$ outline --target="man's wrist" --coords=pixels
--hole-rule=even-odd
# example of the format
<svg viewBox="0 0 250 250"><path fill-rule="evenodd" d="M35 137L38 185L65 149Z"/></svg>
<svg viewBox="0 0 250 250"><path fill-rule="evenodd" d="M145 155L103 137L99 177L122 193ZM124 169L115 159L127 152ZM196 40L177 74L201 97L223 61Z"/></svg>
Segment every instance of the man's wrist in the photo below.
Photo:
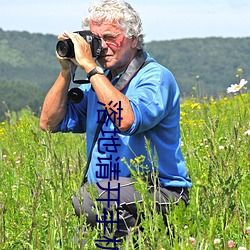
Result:
<svg viewBox="0 0 250 250"><path fill-rule="evenodd" d="M98 66L95 67L87 73L87 78L90 80L91 77L97 74L102 75L104 75L104 72L102 68Z"/></svg>
<svg viewBox="0 0 250 250"><path fill-rule="evenodd" d="M70 78L70 69L62 69L60 73L62 77L66 78Z"/></svg>

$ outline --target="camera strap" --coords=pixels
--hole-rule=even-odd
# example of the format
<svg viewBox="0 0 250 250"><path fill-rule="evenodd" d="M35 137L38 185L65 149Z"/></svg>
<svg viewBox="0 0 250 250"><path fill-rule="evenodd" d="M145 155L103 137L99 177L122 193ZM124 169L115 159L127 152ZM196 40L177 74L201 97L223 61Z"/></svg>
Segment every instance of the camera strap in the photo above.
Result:
<svg viewBox="0 0 250 250"><path fill-rule="evenodd" d="M147 65L150 61L146 61L146 56L143 50L139 50L136 56L131 62L125 71L121 76L115 86L115 88L119 90L121 92L126 88L132 79L140 69ZM93 139L91 148L86 165L81 186L83 186L87 181L87 174L92 156L93 150L98 137L102 126L105 122L106 116L104 112L99 122L95 132L94 139Z"/></svg>

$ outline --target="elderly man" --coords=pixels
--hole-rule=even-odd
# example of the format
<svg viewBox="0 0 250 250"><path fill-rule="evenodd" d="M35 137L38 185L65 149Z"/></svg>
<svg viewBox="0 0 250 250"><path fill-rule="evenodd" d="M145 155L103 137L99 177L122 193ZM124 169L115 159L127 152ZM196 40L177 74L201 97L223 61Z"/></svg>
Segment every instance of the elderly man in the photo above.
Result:
<svg viewBox="0 0 250 250"><path fill-rule="evenodd" d="M45 98L40 121L40 125L43 130L80 133L86 132L87 142L88 169L86 175L87 182L97 188L99 195L96 199L100 200L103 204L104 211L118 210L119 226L116 230L116 235L126 235L135 224L137 219L136 201L141 201L140 194L135 190L130 169L126 163L138 156L144 155L145 159L143 163L148 168L142 168L146 177L154 170L158 173L157 180L157 206L160 211L166 211L165 207L170 203L176 203L181 200L188 204L188 190L191 186L191 181L188 177L185 162L181 151L179 90L176 82L170 71L158 63L144 50L144 46L141 20L137 12L126 2L115 0L106 0L92 5L89 9L89 15L84 19L83 24L84 29L89 29L101 42L101 52L95 60L91 51L90 44L78 33L66 32L60 36L58 40L70 39L74 45L75 58L60 57L57 53L58 59L61 65L61 70L57 79ZM80 191L83 202L78 201L80 196L73 198L73 204L77 215L86 214L88 223L94 226L98 221L92 208L94 204L90 197L84 181ZM84 84L79 87L82 91L83 97L78 104L69 100L68 93L73 71L76 66L87 74L89 84ZM152 154L157 153L157 161L153 167L146 148L146 140L150 145ZM106 120L102 123L103 127L96 134L96 129L101 122L100 117L101 110L106 112ZM153 185L149 177L148 186ZM153 188L149 188L149 192L154 192ZM125 161L121 161L124 157Z"/></svg>

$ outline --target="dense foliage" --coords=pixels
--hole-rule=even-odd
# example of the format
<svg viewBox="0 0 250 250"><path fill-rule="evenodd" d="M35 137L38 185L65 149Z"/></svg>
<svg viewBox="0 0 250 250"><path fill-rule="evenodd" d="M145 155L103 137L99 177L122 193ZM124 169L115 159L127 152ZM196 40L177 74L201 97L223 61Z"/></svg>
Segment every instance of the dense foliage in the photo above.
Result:
<svg viewBox="0 0 250 250"><path fill-rule="evenodd" d="M236 83L235 74L236 76L238 68L242 68L244 73L243 77L250 79L250 38L213 38L197 39L186 39L167 41L158 41L152 42L146 45L146 49L161 63L170 69L175 75L183 95L190 96L193 87L199 86L199 96L211 96L215 98L221 95L225 95L224 89L230 84Z"/></svg>
<svg viewBox="0 0 250 250"><path fill-rule="evenodd" d="M41 105L44 99L44 97L46 93L37 86L29 82L20 81L10 81L2 80L4 81L0 81L0 96L1 101L0 112L0 120L3 120L5 118L6 114L9 110L15 111L20 110L20 108L26 107L30 109L35 112L36 115L39 115L41 107Z"/></svg>
<svg viewBox="0 0 250 250"><path fill-rule="evenodd" d="M42 89L47 89L53 82L59 68L55 54L55 47L57 39L56 36L51 35L33 34L26 32L8 31L4 31L0 29L0 79L3 79L9 81L29 82L36 86L38 86Z"/></svg>
<svg viewBox="0 0 250 250"><path fill-rule="evenodd" d="M250 249L250 151L250 112L249 108L250 94L238 94L234 96L216 100L212 98L199 100L191 98L182 103L181 108L182 148L193 183L193 187L190 192L190 204L186 207L181 205L173 207L167 215L167 220L171 223L166 227L163 222L163 217L155 212L153 200L147 196L147 186L135 172L134 177L138 183L136 187L142 194L143 200L138 210L144 214L141 223L142 227L137 234L133 231L118 249L124 250L143 249L160 250L187 250L200 249L204 250L241 249ZM38 118L34 116L30 110L23 110L18 113L7 113L6 120L0 123L0 249L12 250L27 249L80 249L77 243L81 236L77 234L76 227L86 225L84 216L79 220L75 217L71 202L71 198L79 188L85 163L85 140L81 134L53 134L41 132L38 125ZM100 240L103 231L89 228L86 234L87 240L86 250L101 249L95 247L95 240ZM142 167L144 156L139 156L127 163L135 167Z"/></svg>
<svg viewBox="0 0 250 250"><path fill-rule="evenodd" d="M55 54L55 46L57 39L54 35L31 34L27 32L6 31L0 30L0 120L3 120L5 112L9 110L16 111L28 106L29 107L38 114L39 111L46 93L56 79L59 67Z"/></svg>

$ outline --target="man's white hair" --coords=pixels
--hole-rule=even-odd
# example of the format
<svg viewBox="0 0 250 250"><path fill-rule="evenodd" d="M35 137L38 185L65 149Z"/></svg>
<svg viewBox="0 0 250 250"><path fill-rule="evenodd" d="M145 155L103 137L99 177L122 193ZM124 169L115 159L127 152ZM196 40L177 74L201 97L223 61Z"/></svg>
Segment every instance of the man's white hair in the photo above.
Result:
<svg viewBox="0 0 250 250"><path fill-rule="evenodd" d="M132 8L130 4L124 1L118 0L105 0L100 2L97 2L90 6L89 11L89 15L84 18L82 23L82 27L89 29L89 24L91 20L96 23L101 24L104 20L117 25L125 32L126 37L131 38L136 37L138 38L137 49L143 49L144 45L144 36L142 33L142 24L141 19L138 13Z"/></svg>

